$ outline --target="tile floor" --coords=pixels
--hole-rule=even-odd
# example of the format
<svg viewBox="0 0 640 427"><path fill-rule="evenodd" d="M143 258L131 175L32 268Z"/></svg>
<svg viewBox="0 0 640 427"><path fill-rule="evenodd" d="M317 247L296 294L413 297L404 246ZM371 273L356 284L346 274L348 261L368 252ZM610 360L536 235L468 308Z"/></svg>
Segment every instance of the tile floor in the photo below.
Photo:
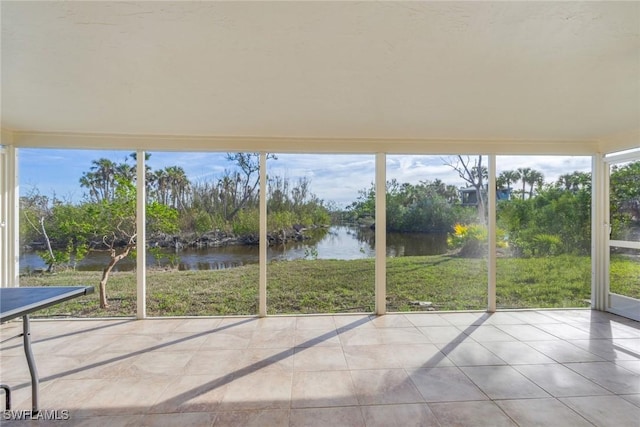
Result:
<svg viewBox="0 0 640 427"><path fill-rule="evenodd" d="M493 313L426 313L392 314L380 317L362 315L250 318L216 318L128 320L57 320L32 322L33 347L41 380L40 408L69 411L69 421L1 421L3 425L144 426L491 426L640 426L640 324L617 316L589 310L539 311ZM30 409L29 375L20 339L7 340L22 330L20 321L2 325L0 381L13 387L14 410Z"/></svg>

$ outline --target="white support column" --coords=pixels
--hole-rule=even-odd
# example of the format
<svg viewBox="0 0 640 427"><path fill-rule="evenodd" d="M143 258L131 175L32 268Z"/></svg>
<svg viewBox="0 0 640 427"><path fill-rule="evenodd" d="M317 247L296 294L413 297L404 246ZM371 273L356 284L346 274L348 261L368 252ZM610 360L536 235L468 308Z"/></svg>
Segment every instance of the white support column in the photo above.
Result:
<svg viewBox="0 0 640 427"><path fill-rule="evenodd" d="M145 151L137 149L136 154L137 163L136 167L137 171L136 179L137 203L136 207L137 223L137 240L136 248L137 256L136 260L137 266L137 318L142 319L146 318L146 178Z"/></svg>
<svg viewBox="0 0 640 427"><path fill-rule="evenodd" d="M386 313L386 157L385 153L376 153L375 194L375 314L382 315Z"/></svg>
<svg viewBox="0 0 640 427"><path fill-rule="evenodd" d="M490 312L496 312L496 288L497 256L496 251L497 237L496 214L497 195L496 186L496 154L490 154L488 160L489 172L488 195L488 267L488 305L487 310Z"/></svg>
<svg viewBox="0 0 640 427"><path fill-rule="evenodd" d="M9 254L11 253L10 234L10 230L15 222L10 219L11 208L13 205L10 195L10 190L14 185L10 178L9 163L13 161L13 153L10 155L8 147L0 146L0 286L12 286L13 278L11 272L12 258Z"/></svg>
<svg viewBox="0 0 640 427"><path fill-rule="evenodd" d="M609 255L608 257L609 246L608 242L610 229L609 218L608 188L609 184L608 173L608 165L604 162L603 155L597 154L592 157L592 173L591 232L592 236L591 241L592 274L591 293L591 305L593 309L604 310L608 309L608 275L609 267L608 263Z"/></svg>
<svg viewBox="0 0 640 427"><path fill-rule="evenodd" d="M267 237L267 192L266 188L267 176L267 153L261 151L260 155L259 174L259 265L259 300L258 313L260 317L266 317L267 313L267 250L268 246Z"/></svg>
<svg viewBox="0 0 640 427"><path fill-rule="evenodd" d="M2 247L0 251L2 256L0 262L2 286L11 287L15 287L19 286L19 192L18 169L18 149L12 145L8 145L3 148L3 161L0 178L2 182L0 190L2 199L0 206L2 210L0 220L1 226L0 236L1 240L0 244Z"/></svg>

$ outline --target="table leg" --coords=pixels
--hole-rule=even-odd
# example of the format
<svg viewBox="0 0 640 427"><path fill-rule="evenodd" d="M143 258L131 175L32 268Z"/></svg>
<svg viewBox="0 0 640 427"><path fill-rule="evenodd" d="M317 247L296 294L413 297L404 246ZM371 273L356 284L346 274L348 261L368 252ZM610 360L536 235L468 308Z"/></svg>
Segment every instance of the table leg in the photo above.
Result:
<svg viewBox="0 0 640 427"><path fill-rule="evenodd" d="M39 382L37 370L31 346L29 315L23 315L23 337L24 349L30 373L31 377L32 399L32 413L35 414L38 412L38 394Z"/></svg>

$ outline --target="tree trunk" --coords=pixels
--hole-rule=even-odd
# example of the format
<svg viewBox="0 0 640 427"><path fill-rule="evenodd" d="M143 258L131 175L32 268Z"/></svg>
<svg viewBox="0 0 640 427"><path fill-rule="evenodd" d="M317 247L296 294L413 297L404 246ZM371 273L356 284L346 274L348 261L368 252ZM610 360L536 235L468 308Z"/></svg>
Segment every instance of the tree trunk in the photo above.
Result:
<svg viewBox="0 0 640 427"><path fill-rule="evenodd" d="M125 249L121 254L117 255L114 249L110 249L110 253L111 257L109 264L105 267L100 283L99 287L100 295L100 308L104 309L109 307L106 294L106 285L108 281L111 272L116 263L127 256L130 252L133 246L129 245Z"/></svg>
<svg viewBox="0 0 640 427"><path fill-rule="evenodd" d="M39 222L41 227L42 233L45 239L50 257L50 261L48 265L47 271L48 273L52 273L54 271L55 259L54 253L53 253L49 237L48 237L44 224L44 217L42 217Z"/></svg>

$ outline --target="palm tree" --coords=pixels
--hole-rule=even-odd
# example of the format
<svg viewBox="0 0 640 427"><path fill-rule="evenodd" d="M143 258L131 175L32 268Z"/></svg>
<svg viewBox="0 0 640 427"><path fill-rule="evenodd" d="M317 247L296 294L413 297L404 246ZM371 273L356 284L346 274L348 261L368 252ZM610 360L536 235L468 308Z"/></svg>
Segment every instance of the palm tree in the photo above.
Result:
<svg viewBox="0 0 640 427"><path fill-rule="evenodd" d="M530 184L529 198L532 198L533 194L533 189L534 185L541 187L544 182L544 175L540 172L536 170L532 170L528 183Z"/></svg>
<svg viewBox="0 0 640 427"><path fill-rule="evenodd" d="M183 168L176 166L165 167L166 178L167 177L168 188L171 194L171 206L177 209L183 205L184 197L187 190L190 186L190 183Z"/></svg>
<svg viewBox="0 0 640 427"><path fill-rule="evenodd" d="M115 184L116 164L110 160L102 157L101 159L92 161L92 165L90 168L90 172L85 172L80 179L80 184L81 186L89 189L90 197L97 202L104 200L112 200L114 191Z"/></svg>
<svg viewBox="0 0 640 427"><path fill-rule="evenodd" d="M163 170L157 170L153 175L152 181L155 187L155 198L157 202L166 205L168 200L168 179L167 175L166 170L162 169Z"/></svg>
<svg viewBox="0 0 640 427"><path fill-rule="evenodd" d="M522 181L522 199L524 200L526 192L526 186L531 180L531 175L534 171L530 168L518 168L517 171L519 174Z"/></svg>
<svg viewBox="0 0 640 427"><path fill-rule="evenodd" d="M506 170L508 171L504 171L499 175L499 179L503 181L504 182L506 186L508 191L510 192L511 188L511 184L517 182L520 178L520 174L518 171L512 170Z"/></svg>

